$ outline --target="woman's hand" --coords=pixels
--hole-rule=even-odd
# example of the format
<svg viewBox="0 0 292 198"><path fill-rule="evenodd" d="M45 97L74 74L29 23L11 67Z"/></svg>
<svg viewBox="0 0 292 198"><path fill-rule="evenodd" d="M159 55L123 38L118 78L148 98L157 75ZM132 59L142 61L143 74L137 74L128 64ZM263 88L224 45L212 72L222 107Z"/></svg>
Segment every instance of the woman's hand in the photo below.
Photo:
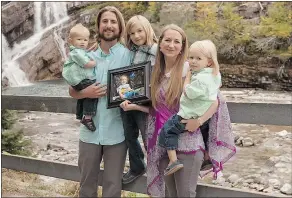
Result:
<svg viewBox="0 0 292 198"><path fill-rule="evenodd" d="M195 132L200 126L200 121L199 123L198 119L191 119L187 120L183 119L182 121L181 119L181 123L186 123L185 131L186 130L190 132Z"/></svg>
<svg viewBox="0 0 292 198"><path fill-rule="evenodd" d="M126 100L120 104L120 106L124 111L139 110L138 105L136 104L132 104L130 101Z"/></svg>

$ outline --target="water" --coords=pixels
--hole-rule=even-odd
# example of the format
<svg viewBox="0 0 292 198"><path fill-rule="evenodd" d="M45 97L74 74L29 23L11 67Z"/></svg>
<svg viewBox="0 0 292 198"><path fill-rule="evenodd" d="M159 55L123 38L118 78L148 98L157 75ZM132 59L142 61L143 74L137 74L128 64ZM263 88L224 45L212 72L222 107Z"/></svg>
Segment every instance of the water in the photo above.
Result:
<svg viewBox="0 0 292 198"><path fill-rule="evenodd" d="M5 77L9 80L9 86L13 87L18 86L25 86L30 84L24 72L20 68L19 64L18 59L23 56L28 52L35 48L40 42L42 35L53 28L62 24L68 20L67 9L66 2L34 2L34 15L35 22L34 31L34 35L23 41L19 43L14 44L13 48L10 48L6 39L2 33L2 71L3 69L2 78ZM56 40L57 45L62 56L64 59L66 56L66 54L64 45L65 43L59 35L56 29L54 32L54 37Z"/></svg>

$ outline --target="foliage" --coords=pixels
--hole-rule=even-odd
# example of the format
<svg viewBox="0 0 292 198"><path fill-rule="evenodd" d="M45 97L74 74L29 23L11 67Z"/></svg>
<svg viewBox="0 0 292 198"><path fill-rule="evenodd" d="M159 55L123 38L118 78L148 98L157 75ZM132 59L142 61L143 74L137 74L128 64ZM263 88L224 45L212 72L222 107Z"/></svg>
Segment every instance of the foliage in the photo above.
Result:
<svg viewBox="0 0 292 198"><path fill-rule="evenodd" d="M260 35L265 36L275 36L279 38L286 38L291 36L292 28L292 11L289 7L285 5L287 3L285 2L274 2L270 7L268 10L268 16L261 17L260 31Z"/></svg>
<svg viewBox="0 0 292 198"><path fill-rule="evenodd" d="M189 28L193 29L194 33L198 40L208 39L212 40L216 40L218 36L219 28L217 17L217 15L215 11L216 7L216 4L208 2L198 2L197 5L197 11L195 15L196 20L186 26L187 30Z"/></svg>
<svg viewBox="0 0 292 198"><path fill-rule="evenodd" d="M235 6L233 3L229 2L224 4L221 9L221 13L219 16L218 3L210 2L197 2L196 20L195 21L187 25L187 28L192 29L194 35L196 35L196 40L210 39L216 44L218 51L219 55L221 55L228 59L236 59L240 57L244 57L246 55L244 46L242 45L247 44L251 41L251 37L249 33L249 25L243 25L241 16L233 11Z"/></svg>
<svg viewBox="0 0 292 198"><path fill-rule="evenodd" d="M19 130L8 130L2 131L1 136L1 152L5 151L6 152L13 154L29 156L31 153L27 148L31 143L31 141L30 140L26 140L24 139L23 130L21 129Z"/></svg>
<svg viewBox="0 0 292 198"><path fill-rule="evenodd" d="M31 153L28 149L27 147L31 145L31 141L29 140L25 140L24 137L22 129L18 130L16 129L12 129L13 124L15 123L17 119L16 112L11 110L3 109L1 109L1 152L5 151L12 154L16 154L28 156L32 154Z"/></svg>
<svg viewBox="0 0 292 198"><path fill-rule="evenodd" d="M223 2L219 3L211 2L197 2L197 7L195 15L195 21L186 25L186 32L190 35L189 38L193 38L193 40L198 40L209 39L213 41L217 47L219 56L220 58L236 60L242 62L247 56L258 53L265 54L267 53L272 54L287 54L288 48L292 43L292 10L285 6L288 2L276 2L271 4L268 10L267 16L261 18L260 24L258 25L243 19L236 11L238 4L231 2Z"/></svg>
<svg viewBox="0 0 292 198"><path fill-rule="evenodd" d="M148 2L142 1L137 1L135 2L120 2L120 6L118 6L122 9L119 11L121 11L126 21L132 17L132 16L144 13L147 9L148 6Z"/></svg>
<svg viewBox="0 0 292 198"><path fill-rule="evenodd" d="M159 13L162 7L163 2L152 2L154 1L148 3L148 8L146 9L150 12L151 16L150 21L152 23L159 22L160 20L160 18Z"/></svg>
<svg viewBox="0 0 292 198"><path fill-rule="evenodd" d="M1 109L1 129L2 129L6 130L11 128L15 122L16 120L16 112L11 110L3 109Z"/></svg>

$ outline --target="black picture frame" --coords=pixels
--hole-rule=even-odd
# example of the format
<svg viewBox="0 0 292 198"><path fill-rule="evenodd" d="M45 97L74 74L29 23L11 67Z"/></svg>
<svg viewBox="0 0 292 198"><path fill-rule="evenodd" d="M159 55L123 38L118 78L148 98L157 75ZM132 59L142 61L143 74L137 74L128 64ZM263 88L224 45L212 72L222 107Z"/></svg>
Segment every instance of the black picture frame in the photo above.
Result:
<svg viewBox="0 0 292 198"><path fill-rule="evenodd" d="M108 88L107 93L107 108L113 108L118 107L124 100L128 100L135 104L146 104L150 102L150 83L151 61L141 63L121 68L113 69L108 71L107 87Z"/></svg>

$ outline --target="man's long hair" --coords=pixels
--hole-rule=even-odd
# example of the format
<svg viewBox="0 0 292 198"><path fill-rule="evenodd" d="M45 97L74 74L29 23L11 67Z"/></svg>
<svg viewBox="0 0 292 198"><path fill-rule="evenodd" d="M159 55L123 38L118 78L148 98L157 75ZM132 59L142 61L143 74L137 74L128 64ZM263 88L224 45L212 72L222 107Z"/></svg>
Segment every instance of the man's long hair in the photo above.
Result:
<svg viewBox="0 0 292 198"><path fill-rule="evenodd" d="M102 14L108 11L114 13L116 16L118 22L120 33L119 31L119 35L118 42L122 43L124 46L125 44L124 38L125 34L125 24L124 19L122 14L116 7L112 6L107 6L103 8L102 8L99 12L96 19L96 33L97 33L96 37L98 44L100 41L99 34L99 30L100 22Z"/></svg>

